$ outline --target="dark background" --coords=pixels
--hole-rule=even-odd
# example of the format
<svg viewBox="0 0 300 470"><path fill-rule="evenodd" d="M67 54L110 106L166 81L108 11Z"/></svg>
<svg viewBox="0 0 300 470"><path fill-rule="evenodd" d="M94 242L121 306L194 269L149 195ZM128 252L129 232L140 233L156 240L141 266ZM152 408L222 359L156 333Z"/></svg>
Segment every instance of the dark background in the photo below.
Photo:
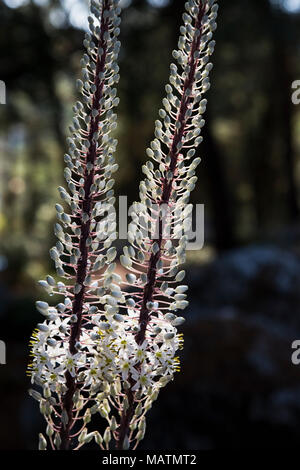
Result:
<svg viewBox="0 0 300 470"><path fill-rule="evenodd" d="M291 103L292 82L300 78L300 14L286 10L287 2L271 3L267 0L221 0L217 41L204 142L198 152L203 159L198 171L199 181L192 201L205 204L205 247L199 252L190 252L187 265L191 306L186 310L185 347L182 357L182 371L164 391L149 414L148 429L142 448L183 450L261 448L298 448L300 436L300 369L291 363L291 342L300 337L300 236L299 214L300 162L300 108ZM7 85L7 104L0 107L0 339L7 343L7 365L0 366L0 449L34 449L37 445L37 433L45 428L35 402L26 395L29 384L26 374L29 335L40 318L34 307L35 300L44 298L35 283L54 269L47 253L53 242L54 203L59 200L56 189L62 182L63 156L68 125L75 96L74 84L79 72L83 31L75 26L81 18L64 8L73 2L9 0L0 2L0 77ZM153 127L168 78L172 50L176 45L184 1L158 1L134 0L124 2L122 34L120 97L117 159L120 165L117 181L117 194L128 194L130 201L136 200L141 165L145 160L145 149L152 137Z"/></svg>

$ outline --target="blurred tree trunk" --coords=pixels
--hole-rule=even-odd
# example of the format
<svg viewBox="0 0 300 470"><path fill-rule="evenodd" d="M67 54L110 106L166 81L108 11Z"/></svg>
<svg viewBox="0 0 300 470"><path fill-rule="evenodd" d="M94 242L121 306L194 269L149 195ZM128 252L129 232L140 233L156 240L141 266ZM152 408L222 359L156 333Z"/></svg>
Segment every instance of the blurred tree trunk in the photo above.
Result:
<svg viewBox="0 0 300 470"><path fill-rule="evenodd" d="M253 107L252 126L249 138L250 149L253 149L252 175L255 194L254 201L258 228L264 228L270 215L270 211L274 214L274 208L270 206L276 204L275 196L278 189L275 185L280 179L284 183L286 198L286 209L290 222L294 222L299 217L299 207L295 174L295 152L293 144L293 133L292 129L293 107L291 99L291 84L293 80L289 58L288 42L292 34L290 15L274 9L268 0L257 0L257 14L263 15L265 27L266 38L272 46L269 65L271 72L268 68L268 64L264 64L266 76L262 76L262 87L257 93L261 92L265 104L259 116ZM283 174L278 176L278 169L274 170L274 166L271 159L275 157L277 153L272 146L273 139L279 147L279 167Z"/></svg>
<svg viewBox="0 0 300 470"><path fill-rule="evenodd" d="M204 141L200 148L200 152L204 154L204 158L202 164L204 171L206 171L212 209L212 215L216 250L221 251L232 249L237 243L234 228L234 205L231 199L231 193L230 188L226 179L225 165L223 161L216 142L211 132L210 121L206 113L206 125L203 132Z"/></svg>
<svg viewBox="0 0 300 470"><path fill-rule="evenodd" d="M291 47L294 47L293 38L293 25L291 15L282 13L273 9L269 1L265 0L268 13L270 28L270 35L273 45L273 57L274 77L276 77L276 87L274 91L274 95L270 97L275 106L278 107L278 130L281 135L282 143L282 160L286 185L287 207L290 220L293 223L299 217L299 206L295 173L296 159L293 141L293 106L291 98L291 85L294 80L289 52L289 44L291 41Z"/></svg>
<svg viewBox="0 0 300 470"><path fill-rule="evenodd" d="M252 124L249 136L248 145L251 158L250 162L254 192L254 203L257 227L260 230L265 227L266 221L270 212L269 204L271 203L274 191L273 184L273 178L271 178L270 156L271 152L270 142L273 130L273 107L271 106L272 100L272 92L267 100L267 104L259 117L256 114L254 109L252 120Z"/></svg>
<svg viewBox="0 0 300 470"><path fill-rule="evenodd" d="M278 80L278 91L277 96L281 97L278 103L280 107L280 120L279 124L282 135L283 147L283 162L287 184L287 198L288 212L291 222L294 222L299 217L299 207L297 189L297 185L295 175L295 151L293 143L293 133L292 129L293 125L293 104L291 100L291 86L293 79L290 69L289 57L287 51L282 48L282 41L278 41L275 51L275 63L277 68L276 73Z"/></svg>

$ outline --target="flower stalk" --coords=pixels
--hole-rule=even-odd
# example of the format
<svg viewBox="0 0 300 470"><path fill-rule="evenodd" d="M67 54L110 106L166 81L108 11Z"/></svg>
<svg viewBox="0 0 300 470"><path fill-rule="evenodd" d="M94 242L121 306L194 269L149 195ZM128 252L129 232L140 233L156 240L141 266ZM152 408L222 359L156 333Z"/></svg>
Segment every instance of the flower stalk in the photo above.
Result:
<svg viewBox="0 0 300 470"><path fill-rule="evenodd" d="M81 333L83 310L87 287L83 284L89 273L89 268L88 264L89 256L89 245L87 242L91 235L91 218L95 196L91 190L95 180L95 165L97 157L97 141L94 137L100 131L100 117L103 111L100 102L103 96L103 91L105 84L105 78L106 62L108 50L108 44L104 37L108 34L109 26L109 15L104 16L104 12L110 12L110 1L103 1L103 5L100 18L100 31L98 43L98 48L103 51L100 57L97 53L96 66L92 83L94 90L92 97L92 110L96 110L99 112L90 115L89 129L87 137L88 149L85 158L85 168L83 190L84 197L81 202L81 215L86 215L85 217L81 217L79 222L80 228L80 234L79 246L80 256L76 268L76 285L82 286L80 290L74 296L72 308L72 315L78 319L72 324L69 343L69 350L72 355L76 354L77 350L76 345L80 338ZM74 424L73 401L74 394L78 386L76 382L76 378L71 375L69 371L66 371L66 382L67 390L63 398L63 408L66 412L68 417L68 422L66 426L62 423L60 431L61 441L61 449L65 450L69 449L70 441L70 430Z"/></svg>
<svg viewBox="0 0 300 470"><path fill-rule="evenodd" d="M146 153L153 159L142 168L147 178L140 186L141 203L137 205L129 235L131 240L132 254L124 253L123 264L134 277L133 285L140 291L133 299L135 313L138 317L137 332L135 336L136 343L140 346L146 344L147 356L136 367L140 376L143 368L149 367L148 376L152 379L144 386L145 392L154 388L158 389L171 379L178 366L178 359L174 354L181 342L181 337L177 333L176 327L185 320L175 315L177 311L185 308L188 304L186 297L187 286L176 286L184 277L184 271L178 272L178 267L185 261L186 235L178 236L183 227L183 221L191 210L188 204L190 193L196 182L195 169L201 160L197 158L189 163L202 139L200 135L204 122L202 117L207 103L203 96L210 86L208 76L213 65L208 60L213 51L215 42L211 40L212 34L216 27L217 6L214 1L202 0L195 0L186 2L186 12L183 16L184 23L178 45L180 50L173 51L173 55L181 69L181 74L175 64L171 65L170 83L166 87L167 96L163 101L164 108L159 113L163 121L156 121L155 139ZM117 440L117 449L123 449L125 440L130 436L130 424L135 412L138 402L135 397L136 381L130 376L130 386L126 393L128 404L122 415ZM141 235L146 227L155 226L155 238L142 239Z"/></svg>
<svg viewBox="0 0 300 470"><path fill-rule="evenodd" d="M70 450L73 438L79 437L78 449L85 441L85 426L90 420L89 404L95 392L90 379L90 368L95 352L95 339L97 332L90 327L96 313L101 314L97 305L99 287L111 273L111 264L116 254L116 249L110 246L116 237L114 219L109 215L105 217L107 211L114 203L111 174L118 169L113 157L117 142L109 136L115 128L117 118L112 109L119 103L113 85L119 81L118 68L116 61L120 46L118 39L120 9L116 0L103 0L103 2L91 1L90 34L86 33L84 44L87 50L82 60L83 80L78 80L78 88L82 95L82 101L78 101L74 108L75 116L70 130L73 136L69 140L69 154L65 155L66 168L65 175L69 191L59 187L61 197L71 210L68 215L60 204L56 205L57 215L60 223L55 225L55 233L60 241L49 251L56 266L57 274L69 281L68 285L56 281L50 276L40 283L52 296L54 293L64 295L65 301L52 308L45 302L37 302L37 308L46 318L34 334L32 344L33 362L30 367L32 380L43 388L44 398L36 392L31 392L38 401L48 424L47 433L52 449ZM103 272L95 282L92 278L95 272Z"/></svg>

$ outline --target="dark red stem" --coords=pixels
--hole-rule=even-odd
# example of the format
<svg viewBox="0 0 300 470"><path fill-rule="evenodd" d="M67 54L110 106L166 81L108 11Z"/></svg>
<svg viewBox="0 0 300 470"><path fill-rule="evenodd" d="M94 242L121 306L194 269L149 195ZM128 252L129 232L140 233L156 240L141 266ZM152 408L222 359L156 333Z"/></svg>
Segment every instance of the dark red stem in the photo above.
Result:
<svg viewBox="0 0 300 470"><path fill-rule="evenodd" d="M132 389L134 382L131 377L129 378L130 386L126 393L128 401L128 407L127 411L122 413L120 424L117 433L116 450L122 450L123 448L125 438L128 432L129 427L134 413L135 407L135 395Z"/></svg>
<svg viewBox="0 0 300 470"><path fill-rule="evenodd" d="M100 110L96 117L91 117L88 140L90 144L86 157L86 164L91 164L91 171L86 165L84 180L84 198L81 205L81 212L89 215L89 219L85 222L81 219L81 233L79 243L79 247L81 255L78 261L76 272L76 283L81 285L82 287L79 293L75 294L72 307L72 315L76 315L77 321L72 324L69 342L69 350L71 354L77 353L76 344L80 340L83 310L86 289L84 282L88 274L89 247L87 245L87 241L90 236L90 229L91 223L90 219L93 207L93 198L90 193L91 187L94 181L95 173L94 167L97 156L97 149L95 141L93 139L94 134L98 132L101 114L100 103L103 94L104 80L99 78L99 74L105 72L105 67L107 52L107 45L104 39L104 35L108 30L109 19L104 19L102 11L110 9L108 0L103 1L101 20L101 30L99 40L99 48L104 49L100 59L97 55L96 71L94 83L96 88L93 98L92 109ZM66 379L67 391L64 396L62 405L68 416L68 422L65 427L62 423L60 433L62 450L68 450L71 444L70 431L74 423L73 408L73 397L77 388L76 377L74 377L68 372L66 372Z"/></svg>

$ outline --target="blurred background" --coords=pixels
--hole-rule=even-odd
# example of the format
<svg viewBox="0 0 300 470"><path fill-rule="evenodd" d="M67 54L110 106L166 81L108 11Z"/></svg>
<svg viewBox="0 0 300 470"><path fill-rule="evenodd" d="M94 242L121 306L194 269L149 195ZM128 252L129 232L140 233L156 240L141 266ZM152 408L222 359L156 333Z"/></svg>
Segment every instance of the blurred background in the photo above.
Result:
<svg viewBox="0 0 300 470"><path fill-rule="evenodd" d="M300 336L300 107L292 104L292 82L300 78L300 0L281 1L259 0L220 0L217 40L204 141L198 153L203 159L198 171L199 181L192 202L205 204L205 248L189 254L187 266L191 306L186 310L185 347L182 357L182 371L165 390L149 415L148 431L141 448L177 450L264 448L297 448L300 440L300 368L291 364L291 343ZM28 339L40 317L33 303L44 295L37 287L37 281L54 270L47 253L53 244L54 203L59 200L56 188L62 184L63 157L73 101L76 97L74 85L78 76L88 4L83 0L2 0L0 4L0 78L7 86L7 104L0 106L0 337L7 344L7 365L0 365L0 450L36 449L37 433L45 428L35 402L27 396L29 381L25 374L28 354ZM120 165L116 190L119 195L128 194L130 201L137 199L141 165L145 160L145 149L153 135L153 127L168 78L172 50L176 45L183 6L183 0L124 0L123 6L120 96L117 161Z"/></svg>

